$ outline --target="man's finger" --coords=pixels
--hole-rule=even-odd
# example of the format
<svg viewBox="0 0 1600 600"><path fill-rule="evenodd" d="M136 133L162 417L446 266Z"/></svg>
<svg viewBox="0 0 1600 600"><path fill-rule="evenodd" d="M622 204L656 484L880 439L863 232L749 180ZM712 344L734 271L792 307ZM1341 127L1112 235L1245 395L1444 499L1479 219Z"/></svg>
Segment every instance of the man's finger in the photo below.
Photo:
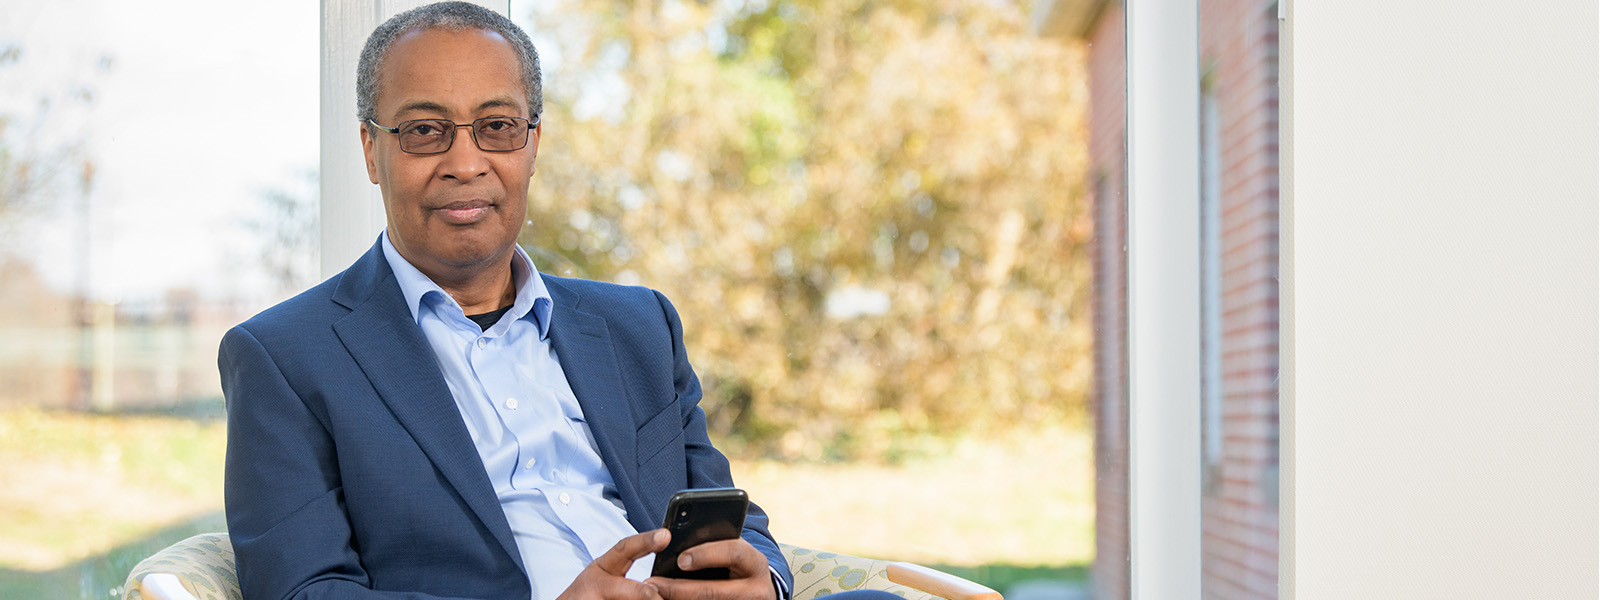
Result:
<svg viewBox="0 0 1600 600"><path fill-rule="evenodd" d="M700 544L686 550L679 556L678 563L679 568L688 571L720 567L729 568L733 578L738 578L767 573L767 558L744 539L732 539Z"/></svg>
<svg viewBox="0 0 1600 600"><path fill-rule="evenodd" d="M652 531L638 534L624 538L605 553L593 561L592 565L611 575L625 576L635 560L664 549L671 537L664 528Z"/></svg>
<svg viewBox="0 0 1600 600"><path fill-rule="evenodd" d="M614 579L606 582L600 590L600 597L609 600L663 600L656 586L627 579Z"/></svg>
<svg viewBox="0 0 1600 600"><path fill-rule="evenodd" d="M726 581L706 581L653 577L646 580L646 584L656 589L660 596L665 599L680 600L716 600L724 596L717 588L726 586L710 584L726 584Z"/></svg>
<svg viewBox="0 0 1600 600"><path fill-rule="evenodd" d="M556 600L663 600L655 586L602 572L598 569L585 569L571 585Z"/></svg>
<svg viewBox="0 0 1600 600"><path fill-rule="evenodd" d="M746 600L776 598L776 589L769 576L764 574L760 577L748 577L725 580L701 580L654 577L647 579L646 584L654 587L664 600Z"/></svg>

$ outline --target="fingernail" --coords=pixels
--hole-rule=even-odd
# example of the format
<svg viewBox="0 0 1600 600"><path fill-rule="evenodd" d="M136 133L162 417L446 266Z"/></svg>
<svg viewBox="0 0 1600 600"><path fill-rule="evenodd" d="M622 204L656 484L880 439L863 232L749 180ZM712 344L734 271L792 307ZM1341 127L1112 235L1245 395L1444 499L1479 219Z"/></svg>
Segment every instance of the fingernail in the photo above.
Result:
<svg viewBox="0 0 1600 600"><path fill-rule="evenodd" d="M670 535L666 529L658 529L653 536L653 543L662 543L668 541Z"/></svg>
<svg viewBox="0 0 1600 600"><path fill-rule="evenodd" d="M679 568L687 570L691 568L692 558L689 554L681 554L679 560Z"/></svg>

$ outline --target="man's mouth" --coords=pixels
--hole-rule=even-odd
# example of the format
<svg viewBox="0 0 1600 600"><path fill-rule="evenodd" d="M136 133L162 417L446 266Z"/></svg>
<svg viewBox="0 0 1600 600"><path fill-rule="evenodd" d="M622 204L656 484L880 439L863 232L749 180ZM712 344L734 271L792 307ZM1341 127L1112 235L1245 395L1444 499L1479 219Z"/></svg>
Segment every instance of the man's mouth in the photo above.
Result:
<svg viewBox="0 0 1600 600"><path fill-rule="evenodd" d="M489 202L480 200L455 202L433 209L447 223L458 225L467 225L481 221L493 208L493 204Z"/></svg>

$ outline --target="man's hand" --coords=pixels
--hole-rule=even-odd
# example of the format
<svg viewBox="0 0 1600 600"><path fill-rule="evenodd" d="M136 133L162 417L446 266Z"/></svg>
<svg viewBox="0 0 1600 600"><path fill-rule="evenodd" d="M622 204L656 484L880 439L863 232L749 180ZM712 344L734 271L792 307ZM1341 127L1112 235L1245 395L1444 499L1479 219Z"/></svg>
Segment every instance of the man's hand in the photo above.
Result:
<svg viewBox="0 0 1600 600"><path fill-rule="evenodd" d="M638 534L622 539L612 548L589 564L557 600L662 600L661 594L651 585L627 579L626 575L634 561L651 553L664 550L670 539L670 535L664 528Z"/></svg>
<svg viewBox="0 0 1600 600"><path fill-rule="evenodd" d="M730 578L726 580L698 580L652 577L645 581L656 589L664 600L775 600L777 596L767 558L744 539L731 539L700 544L681 553L678 562L679 568L688 571L720 567L729 568Z"/></svg>

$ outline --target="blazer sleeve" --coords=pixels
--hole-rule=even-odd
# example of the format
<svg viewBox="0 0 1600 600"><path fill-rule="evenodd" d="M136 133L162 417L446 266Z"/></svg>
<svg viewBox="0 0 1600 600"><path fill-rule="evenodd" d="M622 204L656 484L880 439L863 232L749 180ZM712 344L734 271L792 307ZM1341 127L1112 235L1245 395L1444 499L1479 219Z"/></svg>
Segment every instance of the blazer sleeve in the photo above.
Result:
<svg viewBox="0 0 1600 600"><path fill-rule="evenodd" d="M327 416L294 390L270 352L243 324L230 330L221 341L218 359L227 411L227 443L224 492L227 523L236 555L238 578L244 597L255 599L321 599L325 598L438 600L442 597L412 593L379 592L369 589L369 579L352 544L352 527L347 514Z"/></svg>
<svg viewBox="0 0 1600 600"><path fill-rule="evenodd" d="M702 394L701 385L687 357L680 317L668 299L659 292L653 292L668 322L672 342L674 382L683 424L686 462L689 488L730 487L734 485L728 459L712 445L708 435L705 415L699 404ZM769 518L758 505L752 503L749 508L742 537L766 556L773 573L782 580L781 592L786 597L793 588L792 574L784 556L768 528Z"/></svg>

